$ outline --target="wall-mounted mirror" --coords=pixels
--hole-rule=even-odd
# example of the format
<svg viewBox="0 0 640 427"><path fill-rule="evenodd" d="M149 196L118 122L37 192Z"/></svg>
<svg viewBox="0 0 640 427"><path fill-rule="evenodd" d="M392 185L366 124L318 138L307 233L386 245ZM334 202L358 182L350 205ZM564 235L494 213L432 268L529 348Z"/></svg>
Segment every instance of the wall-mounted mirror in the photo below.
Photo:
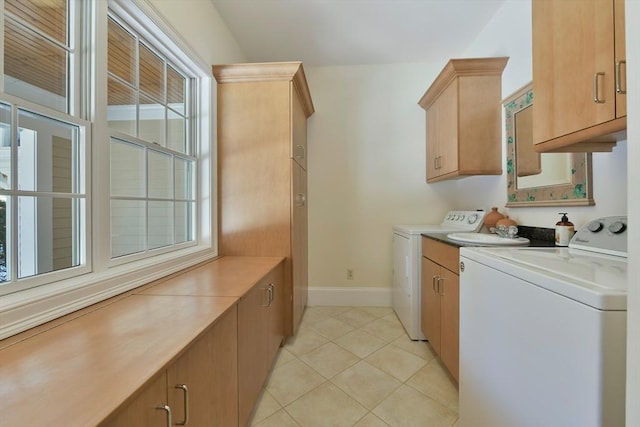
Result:
<svg viewBox="0 0 640 427"><path fill-rule="evenodd" d="M507 186L508 200L506 206L515 207L577 205L595 205L591 192L592 170L590 153L539 153L534 151L532 136L532 109L534 98L531 82L504 100L507 147Z"/></svg>

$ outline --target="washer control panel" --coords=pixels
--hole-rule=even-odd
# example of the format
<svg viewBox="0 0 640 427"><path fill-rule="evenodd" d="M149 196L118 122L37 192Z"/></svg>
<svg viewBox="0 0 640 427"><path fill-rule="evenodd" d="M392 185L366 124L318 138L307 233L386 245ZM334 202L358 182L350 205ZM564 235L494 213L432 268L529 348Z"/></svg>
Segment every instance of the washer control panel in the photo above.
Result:
<svg viewBox="0 0 640 427"><path fill-rule="evenodd" d="M441 224L442 227L448 227L459 228L465 231L474 232L479 231L484 223L484 218L487 213L483 210L477 210L473 211L449 211L445 216Z"/></svg>
<svg viewBox="0 0 640 427"><path fill-rule="evenodd" d="M626 257L627 253L627 216L611 216L594 219L580 228L574 235L570 242L569 247L577 249L587 250L595 252Z"/></svg>

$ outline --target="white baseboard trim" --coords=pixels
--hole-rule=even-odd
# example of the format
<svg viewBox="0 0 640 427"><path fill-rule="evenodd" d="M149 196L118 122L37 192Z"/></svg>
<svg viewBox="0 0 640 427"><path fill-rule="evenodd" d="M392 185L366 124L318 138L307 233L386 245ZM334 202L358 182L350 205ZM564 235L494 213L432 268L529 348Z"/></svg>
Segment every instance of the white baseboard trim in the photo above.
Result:
<svg viewBox="0 0 640 427"><path fill-rule="evenodd" d="M392 288L368 287L309 287L307 304L310 306L361 306L392 307Z"/></svg>

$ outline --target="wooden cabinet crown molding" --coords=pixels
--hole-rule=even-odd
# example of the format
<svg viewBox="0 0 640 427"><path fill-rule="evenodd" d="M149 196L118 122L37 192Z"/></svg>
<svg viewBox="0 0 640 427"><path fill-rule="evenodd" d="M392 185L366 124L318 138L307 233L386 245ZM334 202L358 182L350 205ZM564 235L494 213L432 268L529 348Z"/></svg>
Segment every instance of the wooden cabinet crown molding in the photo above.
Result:
<svg viewBox="0 0 640 427"><path fill-rule="evenodd" d="M213 74L219 84L258 81L291 81L300 98L306 118L310 117L315 111L306 78L302 62L296 61L291 62L252 63L213 65Z"/></svg>
<svg viewBox="0 0 640 427"><path fill-rule="evenodd" d="M493 75L501 75L505 67L509 57L493 57L489 58L474 58L452 59L447 63L418 103L422 108L427 109L435 101L451 82L455 77L480 75L484 76Z"/></svg>

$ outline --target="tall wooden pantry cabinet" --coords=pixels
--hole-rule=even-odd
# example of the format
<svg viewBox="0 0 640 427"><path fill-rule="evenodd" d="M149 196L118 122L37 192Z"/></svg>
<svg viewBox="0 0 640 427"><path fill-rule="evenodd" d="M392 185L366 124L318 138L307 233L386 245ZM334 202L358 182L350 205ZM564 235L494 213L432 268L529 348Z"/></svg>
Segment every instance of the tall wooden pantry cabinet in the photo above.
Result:
<svg viewBox="0 0 640 427"><path fill-rule="evenodd" d="M270 256L285 256L284 303L285 335L294 335L306 305L308 289L307 230L307 118L315 112L301 61L278 63L251 63L213 66L213 73L217 81L218 153L219 246L221 255Z"/></svg>

